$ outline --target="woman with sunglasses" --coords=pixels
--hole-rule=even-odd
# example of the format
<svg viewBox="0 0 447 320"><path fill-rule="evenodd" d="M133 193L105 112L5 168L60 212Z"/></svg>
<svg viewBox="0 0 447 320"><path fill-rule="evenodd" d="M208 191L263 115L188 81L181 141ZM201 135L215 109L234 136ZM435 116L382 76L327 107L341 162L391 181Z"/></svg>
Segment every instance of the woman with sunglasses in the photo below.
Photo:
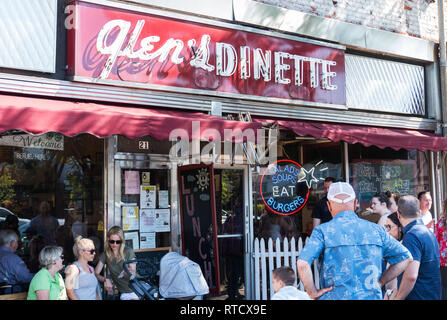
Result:
<svg viewBox="0 0 447 320"><path fill-rule="evenodd" d="M117 226L114 226L108 231L107 240L105 247L105 251L99 257L99 261L95 269L95 273L99 281L104 283L105 289L109 292L113 292L113 284L116 286L120 294L120 300L138 300L138 296L129 288L129 284L130 276L124 272L123 265L124 261L133 260L136 258L135 254L131 248L125 247L124 234L121 228ZM104 266L105 264L114 284L108 278L100 274ZM128 268L131 273L135 275L136 273L136 264L129 264Z"/></svg>
<svg viewBox="0 0 447 320"><path fill-rule="evenodd" d="M386 222L384 226L388 234L392 237L398 241L402 241L402 226L398 218L397 212L393 212L387 216ZM396 278L386 284L385 287L388 290L396 290L398 285L397 278Z"/></svg>
<svg viewBox="0 0 447 320"><path fill-rule="evenodd" d="M62 276L59 272L63 267L63 248L58 246L46 246L39 252L39 261L42 268L33 278L30 284L28 292L27 300L67 300L67 296Z"/></svg>
<svg viewBox="0 0 447 320"><path fill-rule="evenodd" d="M387 216L386 224L384 226L389 235L396 239L396 240L401 241L402 239L402 226L399 220L396 212L393 213Z"/></svg>
<svg viewBox="0 0 447 320"><path fill-rule="evenodd" d="M88 263L93 261L96 252L93 240L79 236L75 239L75 243L73 247L73 253L78 260L66 268L65 276L66 274L65 285L68 297L72 300L101 300L98 280L95 275L94 270Z"/></svg>

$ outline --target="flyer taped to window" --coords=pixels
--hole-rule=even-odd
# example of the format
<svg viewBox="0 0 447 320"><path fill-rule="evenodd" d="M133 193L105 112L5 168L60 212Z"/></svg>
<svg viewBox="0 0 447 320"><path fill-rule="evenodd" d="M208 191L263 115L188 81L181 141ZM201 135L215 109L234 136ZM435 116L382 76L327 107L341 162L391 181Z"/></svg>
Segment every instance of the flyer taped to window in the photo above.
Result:
<svg viewBox="0 0 447 320"><path fill-rule="evenodd" d="M125 194L138 194L140 185L140 178L139 173L140 172L136 171L127 170L126 172L125 170Z"/></svg>
<svg viewBox="0 0 447 320"><path fill-rule="evenodd" d="M156 186L145 186L141 185L140 188L140 208L142 209L146 208L151 209L155 209L156 207Z"/></svg>
<svg viewBox="0 0 447 320"><path fill-rule="evenodd" d="M138 232L134 231L136 232L124 232L125 239L126 245L134 250L139 250L139 239Z"/></svg>
<svg viewBox="0 0 447 320"><path fill-rule="evenodd" d="M154 232L150 232L146 233L141 233L140 240L140 249L152 249L156 247L156 236L155 238L156 233Z"/></svg>
<svg viewBox="0 0 447 320"><path fill-rule="evenodd" d="M141 209L140 212L140 232L143 233L151 232L155 232L155 210L153 209Z"/></svg>
<svg viewBox="0 0 447 320"><path fill-rule="evenodd" d="M170 232L170 209L159 209L155 210L155 231L158 232Z"/></svg>
<svg viewBox="0 0 447 320"><path fill-rule="evenodd" d="M127 206L123 206L122 209L122 222L123 230L126 231L135 230L139 230L139 223L138 206L134 205L129 205Z"/></svg>

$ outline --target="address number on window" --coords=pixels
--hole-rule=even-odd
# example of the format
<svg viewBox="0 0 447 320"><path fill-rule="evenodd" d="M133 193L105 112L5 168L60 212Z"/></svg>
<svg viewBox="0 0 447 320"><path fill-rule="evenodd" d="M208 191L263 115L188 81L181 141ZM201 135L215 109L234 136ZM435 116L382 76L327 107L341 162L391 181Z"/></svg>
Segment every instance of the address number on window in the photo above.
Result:
<svg viewBox="0 0 447 320"><path fill-rule="evenodd" d="M149 149L149 142L147 141L139 141L139 149L145 149L145 150Z"/></svg>

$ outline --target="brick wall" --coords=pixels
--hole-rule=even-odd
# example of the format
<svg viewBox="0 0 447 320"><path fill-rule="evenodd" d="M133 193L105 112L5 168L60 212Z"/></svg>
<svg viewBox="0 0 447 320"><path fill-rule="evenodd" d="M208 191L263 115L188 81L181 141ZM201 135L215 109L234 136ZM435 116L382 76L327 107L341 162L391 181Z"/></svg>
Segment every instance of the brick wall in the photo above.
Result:
<svg viewBox="0 0 447 320"><path fill-rule="evenodd" d="M262 3L299 11L318 16L340 20L345 22L358 24L373 28L399 33L430 40L438 42L437 1L430 3L426 0L254 0Z"/></svg>

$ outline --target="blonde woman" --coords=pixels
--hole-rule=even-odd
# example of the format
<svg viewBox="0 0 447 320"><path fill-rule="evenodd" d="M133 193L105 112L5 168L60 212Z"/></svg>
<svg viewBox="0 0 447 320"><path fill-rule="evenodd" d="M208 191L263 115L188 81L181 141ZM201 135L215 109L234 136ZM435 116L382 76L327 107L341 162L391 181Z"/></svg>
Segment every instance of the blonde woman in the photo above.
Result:
<svg viewBox="0 0 447 320"><path fill-rule="evenodd" d="M99 257L99 261L95 269L95 274L99 281L104 283L105 289L110 293L113 289L113 284L116 286L120 294L120 300L138 300L138 296L128 287L130 277L123 271L123 263L127 260L133 260L136 258L132 248L125 247L124 234L121 228L117 226L114 226L108 231L106 244L105 247L105 251ZM103 269L104 265L106 265L114 284L106 277L100 274ZM128 269L132 274L136 274L136 264L129 264Z"/></svg>
<svg viewBox="0 0 447 320"><path fill-rule="evenodd" d="M63 267L63 251L62 247L56 246L46 246L41 251L39 255L39 261L42 267L42 268L33 278L29 287L27 299L30 300L67 300L67 296L62 276L59 272Z"/></svg>
<svg viewBox="0 0 447 320"><path fill-rule="evenodd" d="M79 236L75 239L75 243L73 247L73 253L77 259L74 263L67 267L65 274L66 274L65 285L68 297L72 300L101 300L99 290L98 281L95 275L94 270L88 263L93 261L96 252L94 244L92 240L87 238L83 238Z"/></svg>

